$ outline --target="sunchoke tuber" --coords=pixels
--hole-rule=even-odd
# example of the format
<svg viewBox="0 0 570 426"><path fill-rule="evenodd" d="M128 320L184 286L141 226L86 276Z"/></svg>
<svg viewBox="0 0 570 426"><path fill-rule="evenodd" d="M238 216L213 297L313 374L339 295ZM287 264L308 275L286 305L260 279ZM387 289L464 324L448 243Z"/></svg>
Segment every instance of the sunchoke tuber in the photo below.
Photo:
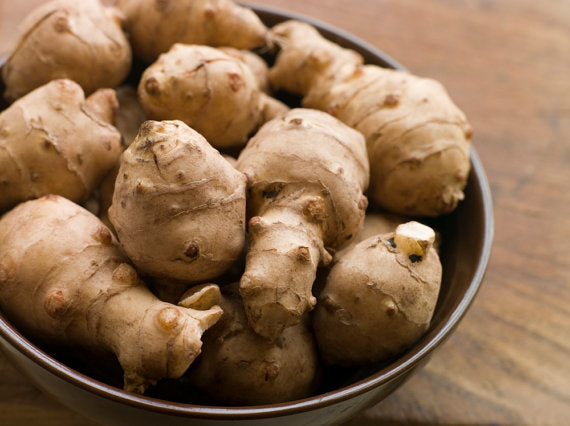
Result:
<svg viewBox="0 0 570 426"><path fill-rule="evenodd" d="M141 104L149 118L156 120L181 120L204 136L213 147L220 148L242 147L246 143L249 136L256 131L263 122L274 117L266 117L265 111L273 109L277 105L276 115L287 111L288 107L264 93L249 66L239 59L213 47L194 45L175 44L168 52L160 55L159 59L146 69L140 80L138 91Z"/></svg>
<svg viewBox="0 0 570 426"><path fill-rule="evenodd" d="M305 109L294 109L284 116L267 122L248 143L240 155L236 167L248 176L249 247L247 252L245 272L240 280L240 289L250 323L256 332L268 338L276 338L287 327L298 323L303 313L312 308L316 302L311 290L318 265L327 265L331 259L329 251L340 247L351 239L360 229L368 201L363 194L368 184L369 169L364 139L362 135L324 112Z"/></svg>
<svg viewBox="0 0 570 426"><path fill-rule="evenodd" d="M320 369L314 337L304 322L285 329L276 341L271 342L255 333L249 325L239 293L238 284L234 283L223 287L219 302L214 302L221 306L224 312L220 321L205 334L202 352L186 375L190 383L217 403L237 405L255 405L284 402L309 396L315 389L318 382ZM193 307L195 303L181 299L182 306ZM193 293L189 298L195 297Z"/></svg>
<svg viewBox="0 0 570 426"><path fill-rule="evenodd" d="M22 23L16 43L2 69L2 76L6 87L5 98L12 101L51 80L65 78L76 81L88 95L100 88L115 88L127 77L131 64L131 49L126 37L122 30L122 19L118 10L112 7L104 7L99 0L54 0L40 6L29 14Z"/></svg>
<svg viewBox="0 0 570 426"><path fill-rule="evenodd" d="M315 309L313 320L314 330L321 356L326 364L351 366L383 361L409 347L428 329L437 302L442 276L442 269L438 254L432 246L435 238L435 232L431 228L416 222L407 222L398 226L394 232L368 238L348 250L339 257L329 273Z"/></svg>
<svg viewBox="0 0 570 426"><path fill-rule="evenodd" d="M49 194L58 194L77 202L84 201L117 162L122 151L121 135L112 124L118 106L114 91L110 89L100 89L86 99L80 85L70 80L54 80L24 96L0 113L0 212L14 206L19 202Z"/></svg>
<svg viewBox="0 0 570 426"><path fill-rule="evenodd" d="M54 344L80 346L98 353L107 351L115 354L124 371L124 388L129 391L141 392L161 378L176 378L182 375L201 350L201 334L221 317L222 311L218 306L207 306L204 310L189 309L162 302L153 295L141 281L122 253L114 236L95 216L63 197L49 195L42 198L20 204L0 219L0 306L4 314L29 336Z"/></svg>
<svg viewBox="0 0 570 426"><path fill-rule="evenodd" d="M111 222L127 255L140 270L152 276L169 278L191 282L198 282L212 279L223 273L241 256L245 242L245 198L246 178L223 158L201 135L180 121L169 121L159 122L150 120L143 123L135 140L123 153L109 214Z"/></svg>
<svg viewBox="0 0 570 426"><path fill-rule="evenodd" d="M373 65L363 65L361 57L353 51L341 47L323 38L313 26L297 21L287 21L272 28L273 39L282 47L274 66L270 70L270 82L276 88L281 88L303 95L303 107L322 109L364 134L366 139L371 171L369 196L378 206L395 213L413 216L435 216L451 212L464 196L463 192L470 169L469 144L472 130L464 114L452 101L443 86L434 80L418 77L406 72L388 69Z"/></svg>
<svg viewBox="0 0 570 426"><path fill-rule="evenodd" d="M253 11L230 0L119 0L117 5L124 13L126 17L126 29L129 34L135 55L147 63L153 62L162 53L166 52L176 43L207 45L216 47L227 46L243 49L250 49L262 47L266 44L267 28Z"/></svg>

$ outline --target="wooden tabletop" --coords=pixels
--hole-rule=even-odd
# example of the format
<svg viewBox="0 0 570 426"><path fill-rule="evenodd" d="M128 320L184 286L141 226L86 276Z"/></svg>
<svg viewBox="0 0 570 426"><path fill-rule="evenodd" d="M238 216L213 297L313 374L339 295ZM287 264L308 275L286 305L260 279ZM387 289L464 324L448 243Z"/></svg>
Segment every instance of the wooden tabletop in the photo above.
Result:
<svg viewBox="0 0 570 426"><path fill-rule="evenodd" d="M456 102L467 114L475 130L473 143L487 172L494 198L495 237L492 255L486 276L474 303L454 334L435 352L426 366L389 397L351 421L349 425L404 424L504 424L561 425L570 423L570 2L566 0L351 0L257 0L259 4L271 5L310 15L354 34L383 50L416 74L435 78L443 82ZM0 425L81 425L90 423L37 390L0 355ZM39 0L0 0L0 52L5 51L16 24Z"/></svg>

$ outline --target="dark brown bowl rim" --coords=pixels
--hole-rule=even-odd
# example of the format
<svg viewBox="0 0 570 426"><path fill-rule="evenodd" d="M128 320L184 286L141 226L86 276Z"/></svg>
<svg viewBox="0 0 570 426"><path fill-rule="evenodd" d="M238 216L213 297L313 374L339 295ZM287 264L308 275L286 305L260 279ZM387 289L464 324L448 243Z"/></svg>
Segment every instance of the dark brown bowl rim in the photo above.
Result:
<svg viewBox="0 0 570 426"><path fill-rule="evenodd" d="M445 320L432 329L405 355L368 377L350 385L304 399L279 404L239 407L208 406L177 403L126 392L86 376L66 366L38 348L12 327L0 312L0 336L14 348L38 365L65 381L100 397L141 409L187 418L232 419L251 419L284 416L328 406L354 397L370 391L393 380L412 369L442 343L446 340L466 313L478 291L485 274L490 255L494 231L494 222L491 192L483 166L474 148L471 147L470 156L472 168L472 175L481 195L483 210L483 242L478 258L478 263L471 281L461 301ZM325 35L334 35L350 45L357 47L365 56L374 57L376 62L387 67L404 70L403 66L380 50L355 36L316 19L276 8L248 3L255 11L265 15L291 19L303 20L314 25ZM0 69L5 59L0 57Z"/></svg>

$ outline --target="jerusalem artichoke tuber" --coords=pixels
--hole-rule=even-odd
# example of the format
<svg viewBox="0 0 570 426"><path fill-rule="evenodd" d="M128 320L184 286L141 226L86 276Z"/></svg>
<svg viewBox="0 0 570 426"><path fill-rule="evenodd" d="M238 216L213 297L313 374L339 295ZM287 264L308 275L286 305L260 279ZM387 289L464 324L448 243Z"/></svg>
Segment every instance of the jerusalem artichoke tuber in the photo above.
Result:
<svg viewBox="0 0 570 426"><path fill-rule="evenodd" d="M126 29L129 34L135 55L147 63L153 62L160 54L169 50L173 44L178 43L207 45L216 47L227 46L243 49L252 49L266 45L267 28L253 11L230 0L164 0L160 1L152 0L119 0L116 6L124 12L126 19Z"/></svg>
<svg viewBox="0 0 570 426"><path fill-rule="evenodd" d="M136 139L122 155L109 216L125 251L134 264L142 271L152 276L163 277L192 282L209 280L223 273L241 256L245 242L245 176L233 167L198 133L180 121L157 122L148 120L142 125Z"/></svg>
<svg viewBox="0 0 570 426"><path fill-rule="evenodd" d="M29 14L21 24L17 41L2 69L2 76L6 87L5 96L10 102L51 80L65 78L77 81L88 95L100 88L116 88L126 77L131 67L131 48L121 27L122 20L117 9L103 6L99 0L54 0L40 6Z"/></svg>
<svg viewBox="0 0 570 426"><path fill-rule="evenodd" d="M220 321L205 334L202 353L188 371L187 376L190 383L217 403L240 405L253 405L284 402L309 396L315 389L318 382L320 369L314 338L305 323L301 323L284 330L282 334L275 342L271 342L255 333L249 325L239 293L238 284L234 283L223 287L219 303L224 312ZM195 305L182 299L181 305L191 307Z"/></svg>
<svg viewBox="0 0 570 426"><path fill-rule="evenodd" d="M219 319L222 313L218 306L208 306L205 310L188 309L162 302L155 297L139 279L134 269L126 261L114 236L95 216L63 197L49 195L42 198L20 204L0 219L0 306L7 317L28 335L40 341L48 341L52 344L77 345L95 352L108 351L116 355L124 371L124 388L129 391L142 392L159 379L180 377L200 352L202 333Z"/></svg>
<svg viewBox="0 0 570 426"><path fill-rule="evenodd" d="M0 212L14 206L19 202L51 193L59 194L77 202L84 201L118 160L122 150L120 134L112 124L118 106L114 91L110 89L100 89L86 99L80 86L71 80L54 80L31 92L0 113Z"/></svg>
<svg viewBox="0 0 570 426"><path fill-rule="evenodd" d="M270 81L274 87L293 91L303 96L303 106L326 111L362 133L366 139L371 171L369 197L379 206L395 213L414 216L435 216L451 212L464 197L463 190L470 170L469 145L472 130L464 114L452 101L443 86L434 80L418 77L403 71L392 70L373 65L362 65L362 58L354 52L324 39L313 26L296 21L287 21L272 28L273 39L282 47L275 64L270 71Z"/></svg>
<svg viewBox="0 0 570 426"><path fill-rule="evenodd" d="M171 119L181 120L200 133L216 148L241 147L263 122L274 117L266 117L265 111L278 105L275 115L287 111L288 107L261 91L259 83L250 68L241 60L213 47L193 45L175 44L171 49L145 70L140 81L138 91L141 104L150 119L159 120Z"/></svg>
<svg viewBox="0 0 570 426"><path fill-rule="evenodd" d="M348 249L339 257L329 273L315 310L313 320L314 329L321 356L326 364L351 366L383 361L399 353L417 340L428 328L437 302L442 276L442 270L438 255L432 245L436 235L431 228L416 222L408 222L398 226L394 232L371 237Z"/></svg>
<svg viewBox="0 0 570 426"><path fill-rule="evenodd" d="M360 229L368 201L362 192L367 188L369 171L365 145L362 135L324 112L305 109L293 109L286 116L267 122L241 152L236 167L248 176L249 245L246 260L246 268L240 282L240 289L250 323L256 332L268 338L276 338L287 327L298 323L303 313L312 308L316 302L311 290L317 267L331 261L330 251L347 243Z"/></svg>

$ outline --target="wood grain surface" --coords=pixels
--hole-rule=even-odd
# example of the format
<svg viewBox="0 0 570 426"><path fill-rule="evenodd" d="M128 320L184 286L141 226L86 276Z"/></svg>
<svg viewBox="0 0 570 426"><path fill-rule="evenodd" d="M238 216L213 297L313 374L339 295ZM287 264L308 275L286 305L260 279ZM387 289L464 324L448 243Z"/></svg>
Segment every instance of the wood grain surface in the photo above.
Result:
<svg viewBox="0 0 570 426"><path fill-rule="evenodd" d="M435 353L425 367L389 397L347 424L355 425L398 424L461 424L570 425L570 0L351 0L257 0L258 4L271 5L312 16L348 31L383 50L416 74L435 78L443 82L456 102L467 114L475 130L474 144L486 170L494 197L495 239L488 271L477 298L455 333ZM0 355L0 425L87 425L91 424L38 391ZM17 23L40 0L0 1L0 52L6 51Z"/></svg>

